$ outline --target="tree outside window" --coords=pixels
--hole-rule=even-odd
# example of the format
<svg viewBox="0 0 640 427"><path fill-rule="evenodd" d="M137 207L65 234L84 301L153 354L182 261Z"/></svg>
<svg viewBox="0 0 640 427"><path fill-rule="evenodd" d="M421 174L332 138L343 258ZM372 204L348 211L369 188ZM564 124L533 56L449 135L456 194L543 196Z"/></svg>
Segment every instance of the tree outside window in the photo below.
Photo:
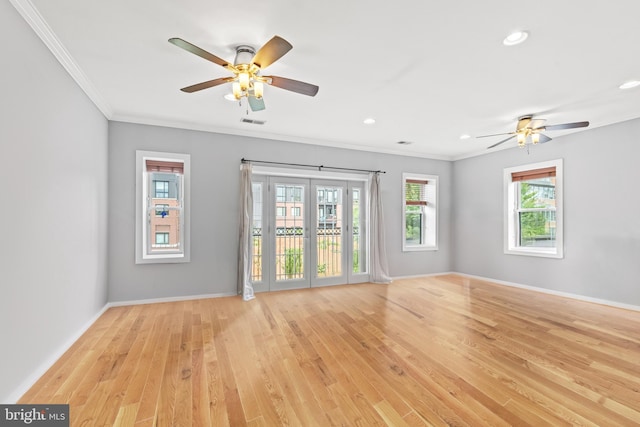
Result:
<svg viewBox="0 0 640 427"><path fill-rule="evenodd" d="M555 246L555 194L547 190L555 188L551 178L547 179L527 182L528 181L520 182L520 203L521 211L519 212L520 234L520 246Z"/></svg>

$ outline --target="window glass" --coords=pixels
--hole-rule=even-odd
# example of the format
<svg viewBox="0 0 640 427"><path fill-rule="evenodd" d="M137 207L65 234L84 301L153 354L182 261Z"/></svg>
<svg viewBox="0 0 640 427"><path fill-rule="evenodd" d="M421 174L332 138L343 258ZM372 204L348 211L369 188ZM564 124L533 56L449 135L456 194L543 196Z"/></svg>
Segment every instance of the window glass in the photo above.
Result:
<svg viewBox="0 0 640 427"><path fill-rule="evenodd" d="M555 212L556 208L555 191L555 177L549 177L540 179L520 181L516 185L515 191L517 191L519 196L518 207L519 245L525 247L556 247L556 227Z"/></svg>

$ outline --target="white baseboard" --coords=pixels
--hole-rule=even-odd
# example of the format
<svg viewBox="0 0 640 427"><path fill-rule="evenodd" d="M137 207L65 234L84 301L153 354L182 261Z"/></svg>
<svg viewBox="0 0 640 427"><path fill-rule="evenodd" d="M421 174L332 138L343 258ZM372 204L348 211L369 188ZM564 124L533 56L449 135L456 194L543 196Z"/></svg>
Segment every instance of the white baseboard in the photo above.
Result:
<svg viewBox="0 0 640 427"><path fill-rule="evenodd" d="M44 362L39 365L37 369L16 388L4 401L11 403L16 403L57 361L95 322L105 311L109 308L107 304L78 330L78 331L66 340L64 344L60 345Z"/></svg>
<svg viewBox="0 0 640 427"><path fill-rule="evenodd" d="M229 293L206 294L185 296L174 297L170 297L147 299L138 300L120 301L111 302L107 303L107 308L123 306L135 305L148 304L183 301L202 299L216 298L234 296L238 296L238 293L233 292Z"/></svg>
<svg viewBox="0 0 640 427"><path fill-rule="evenodd" d="M635 311L640 311L640 306L628 304L602 299L589 297L582 295L559 291L527 285L505 281L457 272L453 272L449 273L441 273L444 274L454 274L470 278L484 281L506 286L514 287L552 295L564 297L587 302Z"/></svg>
<svg viewBox="0 0 640 427"><path fill-rule="evenodd" d="M439 273L422 274L414 275L400 276L396 276L392 277L392 280L411 279L429 277L439 276L443 275L452 274L458 274L460 273L452 272L437 272Z"/></svg>

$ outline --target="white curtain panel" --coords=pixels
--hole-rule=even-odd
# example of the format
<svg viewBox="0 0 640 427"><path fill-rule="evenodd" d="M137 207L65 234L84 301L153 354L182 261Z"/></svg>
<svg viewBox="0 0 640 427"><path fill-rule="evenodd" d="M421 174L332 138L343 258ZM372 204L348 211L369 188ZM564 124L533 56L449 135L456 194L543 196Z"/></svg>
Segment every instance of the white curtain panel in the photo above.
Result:
<svg viewBox="0 0 640 427"><path fill-rule="evenodd" d="M241 168L240 197L239 228L238 274L238 294L242 295L245 301L255 298L253 287L251 283L252 261L252 243L251 245L252 233L253 201L252 186L252 168L250 164L242 163Z"/></svg>
<svg viewBox="0 0 640 427"><path fill-rule="evenodd" d="M379 183L380 178L379 173L372 173L370 176L370 204L369 209L370 215L371 249L371 263L370 280L375 283L390 283L391 279L388 272L388 264L386 252L386 246L384 226L385 226L383 212L382 200L380 196Z"/></svg>

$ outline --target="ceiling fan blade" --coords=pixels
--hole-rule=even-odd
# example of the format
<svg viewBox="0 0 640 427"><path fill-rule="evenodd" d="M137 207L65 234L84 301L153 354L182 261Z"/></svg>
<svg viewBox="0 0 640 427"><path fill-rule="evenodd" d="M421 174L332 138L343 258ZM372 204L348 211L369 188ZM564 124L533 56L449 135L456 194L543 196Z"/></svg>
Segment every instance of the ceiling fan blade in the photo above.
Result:
<svg viewBox="0 0 640 427"><path fill-rule="evenodd" d="M532 129L543 128L546 121L546 119L532 119L529 124L528 127Z"/></svg>
<svg viewBox="0 0 640 427"><path fill-rule="evenodd" d="M271 85L287 90L306 95L311 96L315 96L319 90L318 86L303 82L286 78L275 76L265 76L265 78L269 79Z"/></svg>
<svg viewBox="0 0 640 427"><path fill-rule="evenodd" d="M253 59L252 62L263 69L267 67L279 59L292 49L292 45L284 39L278 36L275 36L258 50Z"/></svg>
<svg viewBox="0 0 640 427"><path fill-rule="evenodd" d="M559 130L577 128L590 126L588 121L583 121L581 122L577 122L554 125L546 126L545 125L544 130L550 131L548 130Z"/></svg>
<svg viewBox="0 0 640 427"><path fill-rule="evenodd" d="M516 135L513 135L509 137L492 145L486 148L489 149L493 148L495 147L514 138L515 138Z"/></svg>
<svg viewBox="0 0 640 427"><path fill-rule="evenodd" d="M196 46L180 38L171 38L167 41L185 50L226 68L231 65L226 61Z"/></svg>
<svg viewBox="0 0 640 427"><path fill-rule="evenodd" d="M264 98L259 99L254 96L248 96L248 101L252 111L257 112L255 111L260 111L265 110L265 107Z"/></svg>
<svg viewBox="0 0 640 427"><path fill-rule="evenodd" d="M476 136L476 138L481 138L497 136L510 135L515 135L515 132L510 132L508 133L504 133L494 134L486 135Z"/></svg>
<svg viewBox="0 0 640 427"><path fill-rule="evenodd" d="M207 81L186 87L182 88L181 91L191 93L198 91L216 86L222 84L233 81L233 77L224 77L222 78L218 78L213 80Z"/></svg>
<svg viewBox="0 0 640 427"><path fill-rule="evenodd" d="M552 140L553 139L543 134L539 134L539 143L544 143L548 142Z"/></svg>

